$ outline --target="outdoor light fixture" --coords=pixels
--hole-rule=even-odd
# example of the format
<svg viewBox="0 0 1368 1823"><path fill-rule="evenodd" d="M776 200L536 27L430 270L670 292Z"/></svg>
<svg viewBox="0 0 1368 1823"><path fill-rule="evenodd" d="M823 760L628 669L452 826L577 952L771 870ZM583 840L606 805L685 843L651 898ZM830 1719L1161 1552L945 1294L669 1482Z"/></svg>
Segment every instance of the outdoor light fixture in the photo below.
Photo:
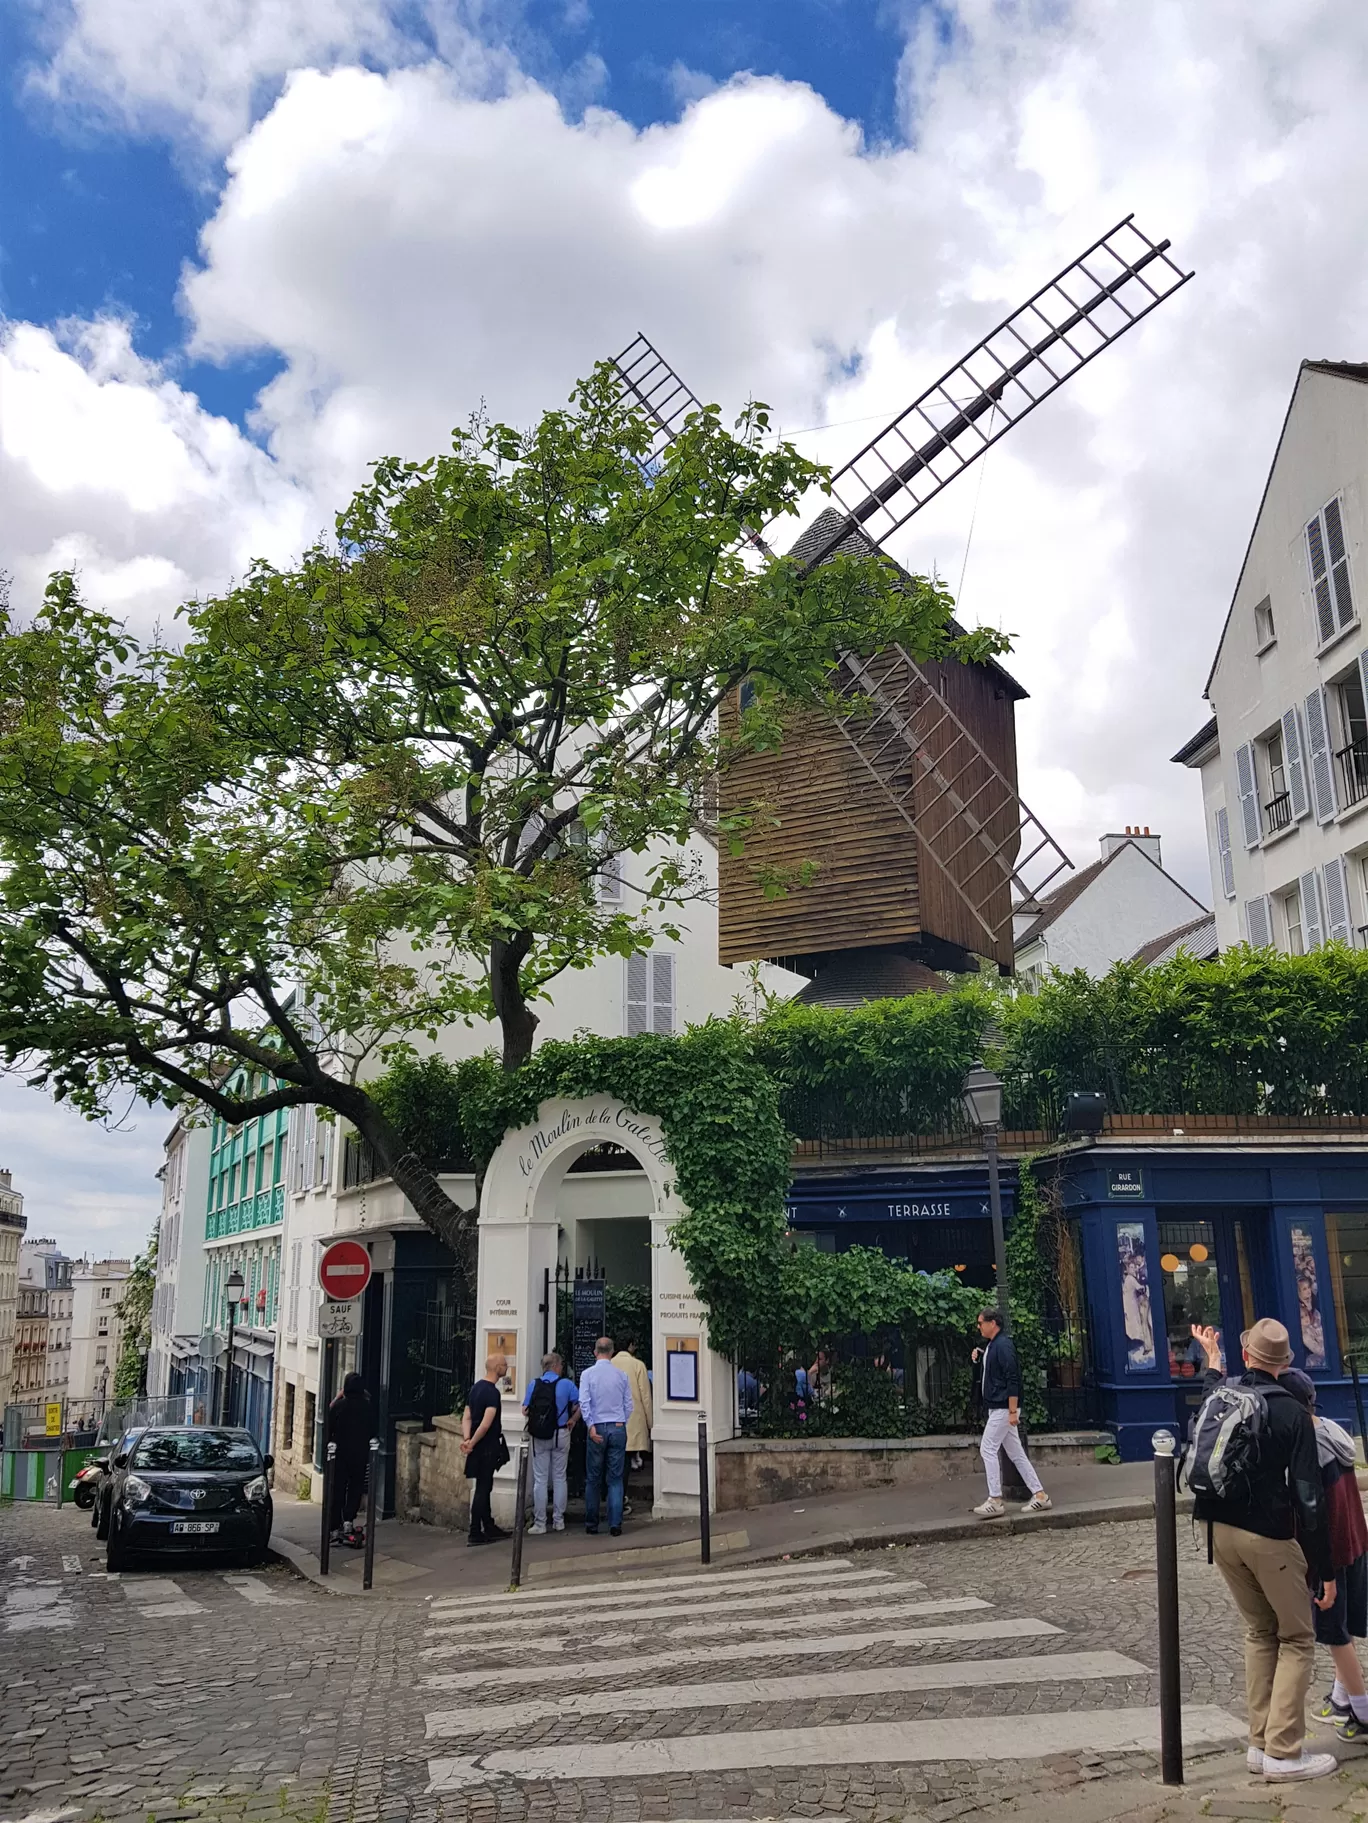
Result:
<svg viewBox="0 0 1368 1823"><path fill-rule="evenodd" d="M998 1150L998 1135L1002 1112L1002 1080L980 1062L975 1063L964 1080L962 1098L966 1116L982 1133L987 1164L995 1267L996 1301L1001 1310L1004 1330L1010 1329L1010 1293L1005 1247L1005 1233L1001 1201Z"/></svg>
<svg viewBox="0 0 1368 1823"><path fill-rule="evenodd" d="M235 1328L238 1304L243 1298L245 1290L245 1281L241 1271L235 1268L227 1280L225 1290L228 1313L228 1340L225 1364L223 1400L221 1422L225 1425L231 1424L232 1412L231 1400Z"/></svg>
<svg viewBox="0 0 1368 1823"><path fill-rule="evenodd" d="M962 1090L962 1099L966 1114L971 1123L981 1129L997 1128L1001 1125L1003 1085L1001 1079L980 1062L976 1062L965 1078Z"/></svg>

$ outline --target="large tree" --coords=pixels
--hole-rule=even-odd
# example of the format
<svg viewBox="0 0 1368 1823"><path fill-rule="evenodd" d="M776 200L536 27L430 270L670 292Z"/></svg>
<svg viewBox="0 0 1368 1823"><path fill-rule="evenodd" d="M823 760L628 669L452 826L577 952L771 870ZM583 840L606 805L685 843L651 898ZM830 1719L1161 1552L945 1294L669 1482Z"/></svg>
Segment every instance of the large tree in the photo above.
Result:
<svg viewBox="0 0 1368 1823"><path fill-rule="evenodd" d="M661 462L650 460L651 429L602 370L527 434L479 421L430 462L383 461L337 521L336 534L288 570L257 563L236 588L185 609L182 638L139 644L59 574L30 620L0 619L0 1055L95 1117L122 1093L197 1101L229 1121L312 1102L353 1123L429 1227L457 1246L469 1223L364 1087L368 1058L461 1019L497 1018L508 1069L532 1050L536 1000L560 970L643 949L674 908L702 890L685 844L707 813L710 783L736 750L776 743L791 709L831 701L836 656L901 643L919 658L1000 650L996 635L953 636L946 594L874 557L843 556L807 575L795 562L757 563L749 530L795 510L824 473L770 433L764 408L752 407L729 433L713 408L694 417ZM626 851L649 858L633 903L605 901L598 875ZM729 746L719 737L717 707L745 677L756 685ZM743 844L747 813L713 835Z"/></svg>

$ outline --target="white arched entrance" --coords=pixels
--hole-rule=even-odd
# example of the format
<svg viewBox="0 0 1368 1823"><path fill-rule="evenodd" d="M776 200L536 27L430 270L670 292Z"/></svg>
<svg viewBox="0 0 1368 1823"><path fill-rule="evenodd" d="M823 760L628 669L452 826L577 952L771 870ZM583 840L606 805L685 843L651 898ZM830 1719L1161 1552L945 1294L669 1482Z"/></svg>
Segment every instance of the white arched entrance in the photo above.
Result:
<svg viewBox="0 0 1368 1823"><path fill-rule="evenodd" d="M631 1152L639 1162L650 1192L655 1515L696 1513L699 1488L697 1425L701 1411L708 1413L710 1442L729 1434L732 1408L730 1369L708 1346L706 1321L683 1260L669 1240L669 1228L686 1212L677 1195L659 1118L634 1111L610 1096L544 1101L534 1122L506 1133L490 1162L480 1198L476 1354L481 1361L496 1337L516 1363L503 1404L503 1427L513 1453L524 1432L521 1394L539 1368L546 1335L554 1336L554 1310L543 1311L548 1273L554 1295L558 1250L557 1202L563 1178L577 1156L609 1140ZM495 1512L501 1523L510 1521L514 1496L514 1466L511 1462L495 1483ZM672 1389L669 1356L697 1352L697 1398L677 1397L693 1374L686 1363L678 1364ZM713 1481L712 1448L708 1476Z"/></svg>

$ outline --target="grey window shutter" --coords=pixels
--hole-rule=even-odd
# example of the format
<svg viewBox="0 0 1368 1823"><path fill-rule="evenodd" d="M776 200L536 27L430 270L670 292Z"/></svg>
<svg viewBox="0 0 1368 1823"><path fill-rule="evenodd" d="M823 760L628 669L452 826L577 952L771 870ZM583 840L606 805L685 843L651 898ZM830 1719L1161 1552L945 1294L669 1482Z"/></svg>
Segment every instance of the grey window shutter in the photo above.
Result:
<svg viewBox="0 0 1368 1823"><path fill-rule="evenodd" d="M624 884L621 857L611 856L606 858L599 872L599 898L602 903L619 903L623 897Z"/></svg>
<svg viewBox="0 0 1368 1823"><path fill-rule="evenodd" d="M1271 922L1268 899L1265 895L1245 902L1247 938L1253 948L1265 948L1271 944Z"/></svg>
<svg viewBox="0 0 1368 1823"><path fill-rule="evenodd" d="M628 1036L641 1035L650 1029L648 956L639 954L628 957L626 968L626 1032Z"/></svg>
<svg viewBox="0 0 1368 1823"><path fill-rule="evenodd" d="M1233 899L1235 895L1233 857L1231 849L1228 812L1224 806L1216 810L1215 821L1218 855L1223 892L1226 899Z"/></svg>
<svg viewBox="0 0 1368 1823"><path fill-rule="evenodd" d="M1305 721L1314 806L1317 820L1326 824L1334 817L1337 808L1330 743L1328 717L1324 692L1318 686L1305 700Z"/></svg>
<svg viewBox="0 0 1368 1823"><path fill-rule="evenodd" d="M1259 844L1261 831L1255 766L1252 745L1246 742L1236 749L1235 757L1238 793L1242 818L1244 842L1247 849L1252 849Z"/></svg>
<svg viewBox="0 0 1368 1823"><path fill-rule="evenodd" d="M1314 607L1319 640L1322 645L1332 637L1336 629L1330 581L1327 571L1321 521L1318 514L1306 527L1305 532L1314 603Z"/></svg>
<svg viewBox="0 0 1368 1823"><path fill-rule="evenodd" d="M1324 510L1326 552L1338 623L1341 629L1352 623L1354 614L1350 582L1348 556L1344 539L1339 498L1335 498L1328 503Z"/></svg>
<svg viewBox="0 0 1368 1823"><path fill-rule="evenodd" d="M1281 723L1286 770L1293 820L1299 820L1307 814L1309 807L1299 715L1294 705L1284 712Z"/></svg>
<svg viewBox="0 0 1368 1823"><path fill-rule="evenodd" d="M675 957L670 953L653 952L649 958L651 965L651 1029L658 1033L671 1033L675 1030L674 1015L675 986L674 971Z"/></svg>
<svg viewBox="0 0 1368 1823"><path fill-rule="evenodd" d="M1328 862L1323 871L1323 877L1327 940L1334 942L1350 942L1351 928L1347 870L1343 857L1337 857Z"/></svg>
<svg viewBox="0 0 1368 1823"><path fill-rule="evenodd" d="M1299 885L1301 904L1304 948L1307 952L1320 947L1324 941L1324 922L1321 905L1319 874L1313 869L1300 876Z"/></svg>

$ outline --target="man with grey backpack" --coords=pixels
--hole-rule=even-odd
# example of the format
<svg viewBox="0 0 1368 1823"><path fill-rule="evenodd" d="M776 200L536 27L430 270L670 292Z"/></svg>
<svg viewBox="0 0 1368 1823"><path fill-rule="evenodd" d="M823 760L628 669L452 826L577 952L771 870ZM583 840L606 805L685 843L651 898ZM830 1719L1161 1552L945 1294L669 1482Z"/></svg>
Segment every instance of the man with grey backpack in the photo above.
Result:
<svg viewBox="0 0 1368 1823"><path fill-rule="evenodd" d="M1308 1580L1318 1609L1333 1607L1336 1597L1315 1432L1308 1411L1278 1379L1293 1363L1287 1328L1277 1320L1261 1319L1241 1336L1245 1374L1226 1382L1216 1330L1192 1326L1206 1356L1205 1400L1196 1418L1184 1468L1198 1519L1208 1524L1212 1555L1244 1620L1249 1770L1272 1782L1317 1778L1338 1770L1334 1755L1305 1750L1305 1708L1314 1668L1314 1638Z"/></svg>

